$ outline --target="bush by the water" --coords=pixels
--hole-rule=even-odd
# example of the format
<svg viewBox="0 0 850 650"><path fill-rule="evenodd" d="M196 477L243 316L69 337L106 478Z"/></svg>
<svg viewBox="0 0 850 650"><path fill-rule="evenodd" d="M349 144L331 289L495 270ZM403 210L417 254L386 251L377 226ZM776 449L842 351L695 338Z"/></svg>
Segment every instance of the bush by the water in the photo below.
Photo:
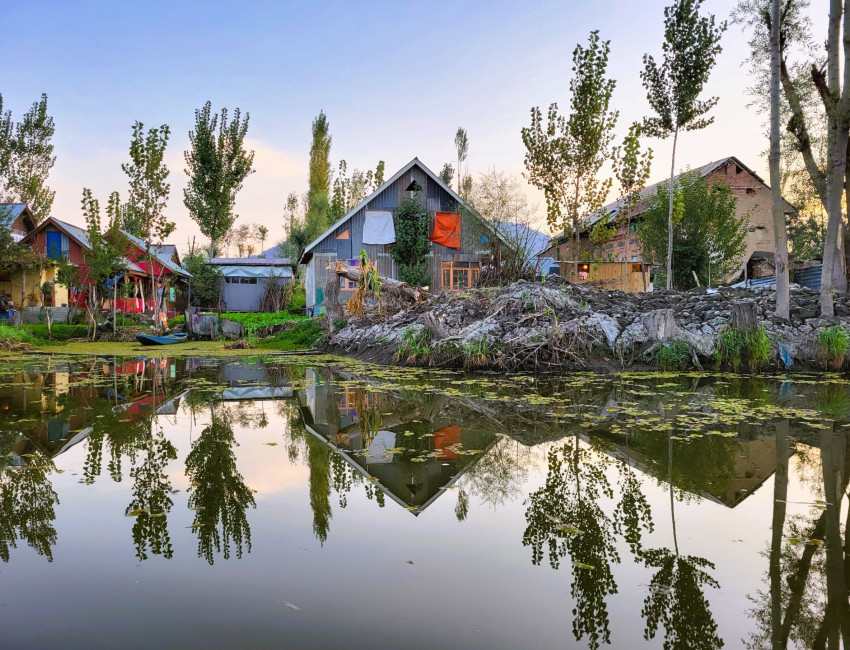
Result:
<svg viewBox="0 0 850 650"><path fill-rule="evenodd" d="M843 366L845 356L850 345L850 332L842 325L837 324L819 331L817 339L818 347L818 355L825 369L830 370L840 370Z"/></svg>
<svg viewBox="0 0 850 650"><path fill-rule="evenodd" d="M692 352L690 346L684 340L674 340L661 346L655 354L655 358L656 364L661 371L668 371L683 370L688 368L692 363Z"/></svg>
<svg viewBox="0 0 850 650"><path fill-rule="evenodd" d="M256 345L260 347L287 351L308 349L313 348L325 333L319 319L301 319L293 325L269 338L257 341Z"/></svg>
<svg viewBox="0 0 850 650"><path fill-rule="evenodd" d="M746 362L750 370L758 370L767 364L770 360L771 340L763 326L759 326L756 330L750 332L731 325L723 329L718 335L715 352L715 358L718 365L730 367L736 371Z"/></svg>

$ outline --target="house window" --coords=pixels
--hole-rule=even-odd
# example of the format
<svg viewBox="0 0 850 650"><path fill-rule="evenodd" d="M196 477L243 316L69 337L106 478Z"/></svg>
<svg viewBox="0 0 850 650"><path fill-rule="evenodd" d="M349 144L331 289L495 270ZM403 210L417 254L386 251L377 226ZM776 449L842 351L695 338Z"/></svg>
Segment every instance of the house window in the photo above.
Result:
<svg viewBox="0 0 850 650"><path fill-rule="evenodd" d="M350 238L350 229L346 229L335 238L338 240L349 240Z"/></svg>
<svg viewBox="0 0 850 650"><path fill-rule="evenodd" d="M638 233L638 224L636 223L630 223L629 228L630 232L636 233L637 231Z"/></svg>
<svg viewBox="0 0 850 650"><path fill-rule="evenodd" d="M347 278L343 276L340 276L340 290L345 291L353 291L356 287L356 282ZM359 267L360 263L359 259L347 259L348 266L353 267Z"/></svg>
<svg viewBox="0 0 850 650"><path fill-rule="evenodd" d="M473 287L477 282L480 275L480 262L458 262L444 261L441 266L442 274L442 286L444 290L453 291L457 291Z"/></svg>

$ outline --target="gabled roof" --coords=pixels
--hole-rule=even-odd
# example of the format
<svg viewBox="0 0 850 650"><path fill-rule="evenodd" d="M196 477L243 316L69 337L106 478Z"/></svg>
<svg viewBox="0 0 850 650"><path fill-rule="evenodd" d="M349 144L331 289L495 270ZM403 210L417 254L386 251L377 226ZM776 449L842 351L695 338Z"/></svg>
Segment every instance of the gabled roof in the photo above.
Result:
<svg viewBox="0 0 850 650"><path fill-rule="evenodd" d="M472 207L416 157L398 171L388 180L342 217L333 224L306 248L298 263L307 263L312 256L312 250L336 229L350 219L358 212L365 207L378 195L385 190L414 166L420 167L425 173L454 199L457 203L461 205L487 225L489 225ZM495 234L504 241L504 237L498 230L494 230Z"/></svg>
<svg viewBox="0 0 850 650"><path fill-rule="evenodd" d="M264 258L253 257L243 258L228 258L218 257L208 259L208 264L215 265L242 266L296 266L289 258L280 258L276 257Z"/></svg>
<svg viewBox="0 0 850 650"><path fill-rule="evenodd" d="M30 241L40 232L50 226L54 227L68 236L84 248L90 250L91 246L89 241L87 232L80 228L51 216L40 223L29 233L22 239L22 242Z"/></svg>
<svg viewBox="0 0 850 650"><path fill-rule="evenodd" d="M734 156L729 156L694 169L688 170L674 176L674 183L686 174L698 173L701 177L705 178L729 162L733 162L751 175L765 187L770 187L760 176ZM618 200L608 204L588 218L585 223L587 227L594 225L605 216L614 216L619 212L622 201ZM638 203L643 202L652 197L660 187L667 185L669 181L669 177L647 187L640 193ZM793 205L786 201L787 206L786 213L795 211Z"/></svg>
<svg viewBox="0 0 850 650"><path fill-rule="evenodd" d="M28 216L34 227L35 224L30 209L26 203L0 203L0 226L10 227L18 217L22 215Z"/></svg>
<svg viewBox="0 0 850 650"><path fill-rule="evenodd" d="M173 262L171 258L173 253L176 249L174 245L163 244L161 245L152 245L151 250L157 262L168 269L174 274L189 277L189 273L179 265ZM146 243L141 239L127 232L122 230L123 234L142 251L146 251Z"/></svg>

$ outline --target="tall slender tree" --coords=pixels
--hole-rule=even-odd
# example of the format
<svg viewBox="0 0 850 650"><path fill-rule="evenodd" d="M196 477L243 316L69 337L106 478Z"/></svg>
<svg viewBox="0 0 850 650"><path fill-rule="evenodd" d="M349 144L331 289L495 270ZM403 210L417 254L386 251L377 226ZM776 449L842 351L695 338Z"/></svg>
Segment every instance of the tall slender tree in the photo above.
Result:
<svg viewBox="0 0 850 650"><path fill-rule="evenodd" d="M312 142L310 151L309 176L307 199L306 223L313 237L317 236L328 226L332 172L330 161L330 153L332 141L329 128L329 123L325 113L322 110L312 123Z"/></svg>
<svg viewBox="0 0 850 650"><path fill-rule="evenodd" d="M3 97L0 93L0 201L7 201L9 192L9 175L12 161L13 143L13 122L10 110L3 111Z"/></svg>
<svg viewBox="0 0 850 650"><path fill-rule="evenodd" d="M612 179L600 180L598 174L609 155L618 113L610 109L611 98L616 82L606 77L611 42L601 40L597 31L591 31L587 47L577 45L573 53L573 67L574 77L570 85L571 96L569 116L560 116L556 102L550 105L545 126L540 107L531 108L531 126L522 129L522 138L526 148L525 164L530 182L543 191L547 205L547 220L551 228L562 227L565 235L574 237L574 272L578 274L578 260L580 249L580 236L586 217L600 210L612 185Z"/></svg>
<svg viewBox="0 0 850 650"><path fill-rule="evenodd" d="M151 298L154 304L153 314L156 328L159 329L159 302L157 292L153 248L173 232L175 224L168 220L164 212L170 193L170 185L167 181L169 171L164 162L164 155L170 132L168 125L152 128L145 133L143 122L134 122L130 151L131 162L122 164L122 169L129 178L129 195L124 222L124 226L126 230L144 241L151 282Z"/></svg>
<svg viewBox="0 0 850 650"><path fill-rule="evenodd" d="M52 140L55 130L53 118L47 113L47 94L42 94L41 99L33 104L29 111L25 113L21 121L15 125L12 146L11 166L9 170L9 184L16 200L28 204L36 223L49 216L56 193L47 186L47 178L56 161Z"/></svg>
<svg viewBox="0 0 850 650"><path fill-rule="evenodd" d="M462 127L458 127L454 141L457 153L458 192L460 193L463 187L462 164L468 157L469 146L468 135L466 129Z"/></svg>
<svg viewBox="0 0 850 650"><path fill-rule="evenodd" d="M242 188L245 178L255 171L253 167L254 152L246 149L244 143L248 128L249 114L242 119L239 107L234 110L232 121L228 121L228 110L222 107L220 116L211 112L211 102L207 101L204 107L195 111L195 129L189 132L191 148L183 154L188 168L184 172L190 177L184 192L184 203L193 219L199 226L202 233L210 239L209 255L213 256L215 246L233 224L238 215L233 212L237 192Z"/></svg>
<svg viewBox="0 0 850 650"><path fill-rule="evenodd" d="M676 0L671 6L664 8L665 31L661 63L657 62L653 56L644 54L644 69L641 74L649 103L656 115L644 119L644 129L648 135L664 139L672 135L673 139L669 185L669 195L673 194L676 149L679 132L702 129L711 124L714 118L706 116L719 100L716 96L702 101L699 98L721 51L720 39L727 26L725 22L716 24L714 15L701 16L699 11L704 0ZM673 226L673 204L671 200L668 217L667 289L672 288Z"/></svg>
<svg viewBox="0 0 850 650"><path fill-rule="evenodd" d="M439 174L439 177L447 186L451 187L454 176L454 168L451 163L445 163L442 168Z"/></svg>
<svg viewBox="0 0 850 650"><path fill-rule="evenodd" d="M776 297L776 314L787 320L790 316L790 304L787 233L781 187L780 79L781 62L780 53L780 0L771 0L770 55L770 153L769 158L774 234L774 258Z"/></svg>

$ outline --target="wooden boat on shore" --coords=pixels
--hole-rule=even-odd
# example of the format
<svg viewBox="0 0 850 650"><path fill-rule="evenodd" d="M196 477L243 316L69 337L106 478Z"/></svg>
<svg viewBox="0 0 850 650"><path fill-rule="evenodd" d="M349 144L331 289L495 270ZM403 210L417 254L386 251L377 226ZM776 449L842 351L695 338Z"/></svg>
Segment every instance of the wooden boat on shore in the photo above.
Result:
<svg viewBox="0 0 850 650"><path fill-rule="evenodd" d="M161 345L168 345L180 343L187 341L188 337L188 333L177 333L160 336L145 334L137 334L136 338L141 344L146 346Z"/></svg>

